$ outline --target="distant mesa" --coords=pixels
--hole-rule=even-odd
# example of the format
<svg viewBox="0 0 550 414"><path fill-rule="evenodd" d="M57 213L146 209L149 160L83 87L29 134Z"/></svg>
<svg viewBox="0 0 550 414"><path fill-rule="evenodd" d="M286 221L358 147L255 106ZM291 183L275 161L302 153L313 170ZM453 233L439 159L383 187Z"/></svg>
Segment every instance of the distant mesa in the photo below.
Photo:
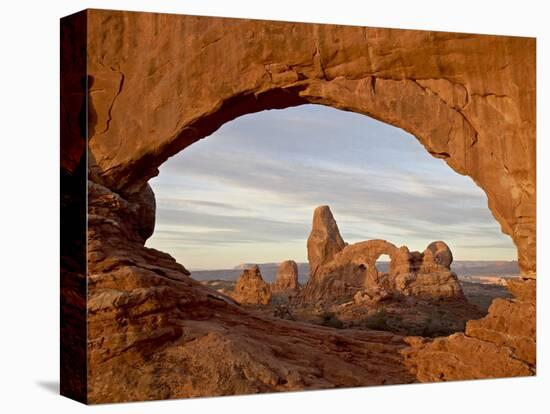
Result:
<svg viewBox="0 0 550 414"><path fill-rule="evenodd" d="M274 262L262 263L263 264L242 262L233 268L235 270L242 270L247 269L254 266L254 265L258 265L260 268L260 271L262 267L277 267L279 263Z"/></svg>
<svg viewBox="0 0 550 414"><path fill-rule="evenodd" d="M236 270L243 270L253 266L255 264L251 263L239 263L238 265L233 268Z"/></svg>
<svg viewBox="0 0 550 414"><path fill-rule="evenodd" d="M510 279L504 278L496 275L490 276L492 275L474 275L472 276L465 276L461 279L465 282L490 285L507 286Z"/></svg>
<svg viewBox="0 0 550 414"><path fill-rule="evenodd" d="M518 277L520 272L517 261L497 261L485 260L479 261L465 260L453 260L451 268L457 275L461 279L468 281L473 278L475 279L480 276L501 277L505 278ZM192 270L192 277L197 280L202 281L222 280L231 281L236 281L244 268L251 267L254 263L248 264L246 263L235 267L224 269L198 270ZM267 262L269 263L258 263L264 281L269 282L274 282L278 271L279 263ZM309 264L306 262L296 262L298 267L298 273L299 281L302 285L306 284L309 277ZM390 262L379 260L376 264L377 270L387 273L389 269Z"/></svg>

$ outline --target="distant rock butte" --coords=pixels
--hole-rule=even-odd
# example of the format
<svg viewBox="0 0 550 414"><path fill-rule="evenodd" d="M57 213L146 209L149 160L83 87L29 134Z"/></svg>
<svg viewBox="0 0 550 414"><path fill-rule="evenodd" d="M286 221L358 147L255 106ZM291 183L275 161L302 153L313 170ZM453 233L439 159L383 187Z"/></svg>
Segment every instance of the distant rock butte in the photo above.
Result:
<svg viewBox="0 0 550 414"><path fill-rule="evenodd" d="M450 268L453 258L451 251L443 241L432 242L423 253L411 252L406 246L398 247L384 240L370 240L349 245L342 240L335 220L328 206L322 206L314 210L311 234L308 240L308 255L312 272L310 279L303 290L303 297L306 302L331 301L337 299L376 300L382 297L386 299L393 295L400 295L422 297L428 299L453 299L464 300L464 296L456 275ZM390 258L389 273L381 273L376 266L376 261L383 254L387 254Z"/></svg>
<svg viewBox="0 0 550 414"><path fill-rule="evenodd" d="M289 296L295 296L299 293L300 287L298 280L298 267L296 262L292 260L288 260L280 263L278 269L275 281L271 285L271 289L272 293L283 294Z"/></svg>
<svg viewBox="0 0 550 414"><path fill-rule="evenodd" d="M270 285L263 280L259 267L254 265L248 269L244 269L242 273L237 280L234 291L230 293L230 296L238 302L242 304L259 304L266 305L270 302L271 296L271 292Z"/></svg>

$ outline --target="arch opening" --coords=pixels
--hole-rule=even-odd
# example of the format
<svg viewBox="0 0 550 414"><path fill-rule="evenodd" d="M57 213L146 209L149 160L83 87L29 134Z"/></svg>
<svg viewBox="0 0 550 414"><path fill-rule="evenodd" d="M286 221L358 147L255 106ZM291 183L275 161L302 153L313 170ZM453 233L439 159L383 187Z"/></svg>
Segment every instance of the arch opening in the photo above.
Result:
<svg viewBox="0 0 550 414"><path fill-rule="evenodd" d="M457 95L464 96L463 88L447 81L438 82L380 78L370 75L359 77L336 77L328 79L313 79L299 72L292 82L271 83L263 87L257 87L220 97L213 106L202 109L186 119L176 119L176 133L170 132L151 149L140 148L138 157L121 163L109 156L106 166L101 166L102 162L92 158L95 163L90 169L109 186L127 195L139 191L148 180L158 174L158 167L168 158L214 132L226 123L243 115L271 109L279 109L308 104L319 104L368 116L404 130L414 136L432 156L443 159L454 171L468 176L487 193L489 208L501 226L502 232L511 236L518 248L518 259L523 277L534 277L535 259L534 238L524 236L532 231L533 223L526 219L519 220L500 194L509 193L521 198L522 191L518 184L508 180L495 181L486 171L502 169L502 159L484 159L484 163L494 164L480 170L478 166L484 151L476 145L479 139L478 131L462 112L465 101L456 101ZM435 115L428 118L418 114L429 113ZM396 97L402 97L397 104Z"/></svg>
<svg viewBox="0 0 550 414"><path fill-rule="evenodd" d="M391 258L389 254L382 253L384 254L379 255L375 262L375 266L378 273L381 274L386 274L390 272Z"/></svg>
<svg viewBox="0 0 550 414"><path fill-rule="evenodd" d="M107 178L107 184L128 195L141 189L148 179L157 175L159 166L170 157L211 134L227 123L241 116L272 109L281 109L310 104L316 104L364 115L404 130L416 138L432 156L443 159L456 173L468 175L480 187L487 192L486 179L490 180L490 185L495 186L495 181L482 175L476 166L480 155L476 146L478 133L455 106L449 105L451 98L445 95L445 91L410 80L379 79L371 75L360 79L337 78L322 82L305 79L289 85L272 85L259 91L238 93L217 101L215 106L189 120L177 122L184 125L170 138L162 142L152 151L145 151L136 159L123 165L110 167L104 172L98 164L90 168L103 178ZM534 241L523 236L520 227L531 225L527 221L516 222L516 218L510 216L509 206L496 196L509 189L492 190L487 193L489 208L500 225L503 233L510 235L518 247ZM521 247L517 252L523 277L531 277L534 264L534 250ZM397 105L395 101L396 94L408 96ZM418 117L418 112L438 114L431 117ZM511 181L497 185L512 185Z"/></svg>
<svg viewBox="0 0 550 414"><path fill-rule="evenodd" d="M513 260L513 245L499 231L485 205L486 200L482 191L468 179L449 170L442 161L430 157L411 135L399 129L365 116L318 105L303 105L293 108L249 114L227 124L211 136L197 142L166 162L167 173L150 181L156 194L159 212L170 208L170 214L174 214L173 194L190 184L191 188L184 199L185 211L199 212L203 208L219 213L221 206L217 202L229 197L234 204L228 208L252 209L266 194L272 198L274 193L281 200L271 200L262 208L271 211L292 201L300 212L300 217L279 217L301 225L303 240L309 231L312 209L318 205L329 204L351 218L344 226L349 240L383 239L421 251L432 241L444 237L443 231L433 231L431 236L411 242L403 231L395 237L395 220L412 233L420 233L421 226L406 226L407 217L416 214L422 217L422 225L429 227L431 218L441 224L450 223L449 232L456 236L462 232L461 219L483 223L477 234L490 233L488 240L477 240L475 249L467 255L456 256L473 260L482 258L471 255L482 249L491 248L490 239L494 239L493 259ZM322 190L324 180L330 181L332 196L326 197ZM458 244L460 249L467 247L468 239L463 237ZM380 225L375 220L388 216L388 224ZM366 197L369 202L368 209L360 207ZM211 190L201 192L199 188L211 185ZM189 263L182 255L174 254L184 263ZM407 200L413 200L412 210L408 210ZM433 205L429 198L433 196L440 203ZM299 182L293 186L291 173ZM258 260L247 256L242 262ZM344 206L351 201L356 207ZM415 166L415 159L423 160ZM231 232L217 234L231 236ZM205 268L191 264L191 268ZM164 205L163 199L172 199ZM355 226L361 225L359 234ZM368 224L361 224L365 217ZM270 185L274 192L269 194Z"/></svg>
<svg viewBox="0 0 550 414"><path fill-rule="evenodd" d="M345 240L351 244L365 240L372 250L362 260L353 259L353 267L357 269L357 276L344 276L354 293L366 278L386 289L410 282L393 280L405 263L396 248L402 245L421 252L434 240L445 239L454 249L460 264L465 259L484 259L474 255L490 247L491 240L497 244L487 258L506 260L514 259L514 245L500 231L485 206L485 194L467 178L454 173L442 161L430 156L410 134L364 116L319 105L303 105L283 110L262 112L237 119L203 141L194 143L179 155L166 162L166 170L150 182L157 196L157 230L147 245L170 253L191 271L191 276L225 294L230 294L242 270L256 263L265 282L272 283L277 275L277 263L292 259L298 263L300 284L308 291L306 237L311 230L311 213L318 204L330 204L335 213ZM337 279L318 289L334 290L342 298L353 298ZM465 318L447 328L447 334L463 329ZM411 262L410 269L420 272L423 255L417 263ZM475 318L481 314L470 310L466 318ZM399 256L392 267L390 254ZM501 257L490 256L501 249ZM426 333L408 330L404 333ZM476 246L469 250L468 243Z"/></svg>

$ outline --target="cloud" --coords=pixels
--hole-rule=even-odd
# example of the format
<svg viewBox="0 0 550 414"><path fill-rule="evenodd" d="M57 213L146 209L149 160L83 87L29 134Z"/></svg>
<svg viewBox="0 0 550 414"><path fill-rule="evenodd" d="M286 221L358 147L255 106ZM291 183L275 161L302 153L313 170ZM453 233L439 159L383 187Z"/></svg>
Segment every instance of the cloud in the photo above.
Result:
<svg viewBox="0 0 550 414"><path fill-rule="evenodd" d="M188 226L193 227L212 228L212 232L204 231L206 236L210 235L223 236L228 241L239 238L243 240L258 241L275 241L293 239L301 239L309 230L306 223L292 223L284 221L260 217L232 216L228 215L203 213L185 209L166 209L160 208L157 213L157 217L159 217L158 226L165 229L176 229L183 234L197 233L189 231Z"/></svg>
<svg viewBox="0 0 550 414"><path fill-rule="evenodd" d="M454 172L441 160L431 157L415 138L403 131L364 116L311 105L279 111L268 111L242 117L226 125L211 136L198 142L166 162L151 183L157 197L157 229L149 245L161 243L164 248L191 246L211 252L215 262L216 246L241 245L248 258L251 251L264 249L270 243L293 246L301 240L304 246L309 231L313 207L323 204L330 205L345 239L349 242L379 237L422 250L429 241L443 239L461 254L478 258L480 246L500 249L502 257L513 259L515 250L509 238L501 234L499 227L488 209L486 196L470 179ZM242 260L235 256L233 264ZM204 263L192 265L205 268Z"/></svg>
<svg viewBox="0 0 550 414"><path fill-rule="evenodd" d="M247 211L246 207L241 206L237 205L233 205L229 203L214 201L200 200L180 198L175 198L161 197L162 203L163 208L168 207L179 209L185 209L186 207L197 208L212 208L221 210L226 212L229 211ZM157 201L159 198L157 194Z"/></svg>

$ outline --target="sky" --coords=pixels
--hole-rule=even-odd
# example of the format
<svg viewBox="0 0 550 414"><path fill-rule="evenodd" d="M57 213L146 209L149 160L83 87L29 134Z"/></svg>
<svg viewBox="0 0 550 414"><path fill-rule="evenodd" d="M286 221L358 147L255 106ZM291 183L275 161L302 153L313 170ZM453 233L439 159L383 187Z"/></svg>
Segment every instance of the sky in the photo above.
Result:
<svg viewBox="0 0 550 414"><path fill-rule="evenodd" d="M449 245L456 260L516 260L516 250L510 238L500 232L500 227L488 209L486 195L470 178L454 172L443 160L432 157L411 134L366 116L317 105L304 105L280 110L271 110L243 116L224 125L212 135L197 142L166 161L160 168L160 174L149 182L156 195L157 209L156 230L146 245L169 253L190 270L231 268L241 263L278 262L289 259L307 263L306 241L310 231L313 211L319 205L329 205L338 224L342 237L349 243L372 239L382 239L422 252L431 241L442 240Z"/></svg>

